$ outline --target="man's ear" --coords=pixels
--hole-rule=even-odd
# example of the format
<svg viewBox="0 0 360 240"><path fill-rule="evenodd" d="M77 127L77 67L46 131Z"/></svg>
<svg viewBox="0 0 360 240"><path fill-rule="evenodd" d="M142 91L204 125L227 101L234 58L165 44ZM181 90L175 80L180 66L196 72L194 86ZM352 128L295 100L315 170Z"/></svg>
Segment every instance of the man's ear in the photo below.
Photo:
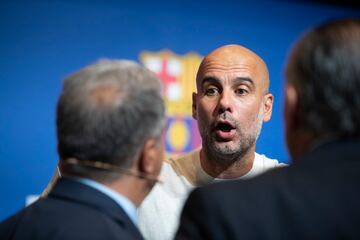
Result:
<svg viewBox="0 0 360 240"><path fill-rule="evenodd" d="M284 115L285 126L286 130L293 129L297 128L298 122L298 111L299 111L298 107L299 101L299 97L297 92L294 86L290 84L286 84L285 89L285 96L283 113Z"/></svg>
<svg viewBox="0 0 360 240"><path fill-rule="evenodd" d="M270 120L272 115L272 109L273 105L274 97L271 93L269 93L264 96L264 112L263 110L264 116L263 121L266 122Z"/></svg>
<svg viewBox="0 0 360 240"><path fill-rule="evenodd" d="M150 138L145 142L144 147L140 155L138 163L138 171L145 174L146 175L153 175L157 176L159 174L164 157L164 154L161 140L153 138Z"/></svg>
<svg viewBox="0 0 360 240"><path fill-rule="evenodd" d="M197 93L193 92L192 95L192 116L196 121L197 119Z"/></svg>

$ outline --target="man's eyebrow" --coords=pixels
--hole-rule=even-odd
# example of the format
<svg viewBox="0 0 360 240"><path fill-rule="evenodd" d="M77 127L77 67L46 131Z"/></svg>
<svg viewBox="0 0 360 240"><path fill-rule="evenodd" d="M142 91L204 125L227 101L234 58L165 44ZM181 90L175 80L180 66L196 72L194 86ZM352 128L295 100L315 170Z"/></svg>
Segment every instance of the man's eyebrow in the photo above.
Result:
<svg viewBox="0 0 360 240"><path fill-rule="evenodd" d="M203 78L201 82L201 86L202 86L206 83L211 83L209 84L214 83L212 84L220 83L220 80L216 78L212 77L207 77Z"/></svg>
<svg viewBox="0 0 360 240"><path fill-rule="evenodd" d="M234 79L233 82L234 85L239 84L246 82L253 86L254 86L254 82L251 78L245 77L238 77Z"/></svg>

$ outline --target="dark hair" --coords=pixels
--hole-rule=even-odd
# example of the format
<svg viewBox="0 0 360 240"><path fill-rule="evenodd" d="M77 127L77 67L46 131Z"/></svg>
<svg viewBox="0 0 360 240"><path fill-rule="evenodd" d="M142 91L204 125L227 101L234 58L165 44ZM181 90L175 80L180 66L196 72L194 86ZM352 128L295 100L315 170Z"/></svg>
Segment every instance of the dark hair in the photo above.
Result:
<svg viewBox="0 0 360 240"><path fill-rule="evenodd" d="M289 63L287 67L286 74L288 83L294 85L299 95L299 120L302 127L311 131L317 136L333 135L340 137L348 137L360 134L360 19L344 19L326 23L318 27L306 34L295 47L290 57Z"/></svg>
<svg viewBox="0 0 360 240"><path fill-rule="evenodd" d="M153 73L133 62L123 60L115 61L106 60L89 66L65 79L62 93L57 106L57 127L58 149L61 160L72 158L82 161L98 161L115 165L126 169L130 167L146 140L151 137L160 138L164 121L164 105L161 94L161 86L160 82Z"/></svg>

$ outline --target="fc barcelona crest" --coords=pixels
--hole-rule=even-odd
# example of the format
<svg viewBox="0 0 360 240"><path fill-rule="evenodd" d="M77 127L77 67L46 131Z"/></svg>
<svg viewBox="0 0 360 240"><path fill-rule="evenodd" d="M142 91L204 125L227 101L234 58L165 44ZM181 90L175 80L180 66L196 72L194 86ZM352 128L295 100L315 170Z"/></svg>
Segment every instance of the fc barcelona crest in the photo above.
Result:
<svg viewBox="0 0 360 240"><path fill-rule="evenodd" d="M181 56L177 55L170 51L166 50L158 52L151 52L145 51L140 54L140 60L145 66L156 74L163 81L167 118L167 123L165 139L166 152L172 156L188 152L198 147L201 143L197 127L196 121L192 119L192 93L196 91L196 73L202 58L200 55L192 52Z"/></svg>

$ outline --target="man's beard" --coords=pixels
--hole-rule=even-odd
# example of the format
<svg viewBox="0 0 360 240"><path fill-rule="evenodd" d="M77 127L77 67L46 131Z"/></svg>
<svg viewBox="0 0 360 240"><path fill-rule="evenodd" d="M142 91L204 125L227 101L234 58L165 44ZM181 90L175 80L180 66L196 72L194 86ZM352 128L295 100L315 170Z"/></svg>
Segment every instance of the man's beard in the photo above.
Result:
<svg viewBox="0 0 360 240"><path fill-rule="evenodd" d="M245 154L254 146L261 131L263 115L259 114L257 125L253 132L249 133L244 131L243 127L236 121L231 121L235 126L238 133L240 137L238 140L238 144L234 146L229 142L228 144L224 143L220 144L216 141L216 137L212 135L211 131L209 127L199 127L200 133L203 141L202 145L205 152L208 160L220 166L229 166L235 163L240 161Z"/></svg>

